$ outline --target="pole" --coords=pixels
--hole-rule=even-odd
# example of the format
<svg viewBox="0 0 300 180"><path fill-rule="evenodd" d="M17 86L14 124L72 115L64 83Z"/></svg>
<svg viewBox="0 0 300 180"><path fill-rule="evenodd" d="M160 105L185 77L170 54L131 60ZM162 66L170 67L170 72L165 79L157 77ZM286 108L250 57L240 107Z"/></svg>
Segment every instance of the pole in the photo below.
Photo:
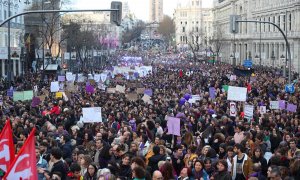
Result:
<svg viewBox="0 0 300 180"><path fill-rule="evenodd" d="M248 23L249 22L256 23L271 24L277 28L280 32L284 38L286 45L286 46L288 53L288 59L290 59L289 63L289 67L291 67L291 56L290 47L288 41L288 40L285 33L283 31L277 24L270 22L266 21L262 21L248 20L238 20L235 22L244 22ZM289 84L291 84L291 74L289 70Z"/></svg>
<svg viewBox="0 0 300 180"><path fill-rule="evenodd" d="M286 58L285 65L286 68L286 64L287 62L289 67L288 74L288 81L290 85L291 83L291 57L287 58ZM287 24L288 18L288 12L286 9L286 14L285 25L286 35L286 39L288 36L288 22ZM287 45L286 48L286 57L289 57L288 56L288 51L289 43L287 42L288 47ZM286 76L285 77L286 79Z"/></svg>
<svg viewBox="0 0 300 180"><path fill-rule="evenodd" d="M236 50L235 39L235 35L234 33L234 37L233 48L233 65L236 66Z"/></svg>
<svg viewBox="0 0 300 180"><path fill-rule="evenodd" d="M11 69L11 54L10 39L11 32L10 29L11 31L10 27L11 29L10 24L11 26L10 21L9 19L8 24L8 48L7 46L8 50L7 49L8 57L8 65L7 72L8 70L7 74L9 83L10 84L12 80L12 78L13 72L12 74L13 69ZM7 0L8 6L8 15L10 18L10 0Z"/></svg>
<svg viewBox="0 0 300 180"><path fill-rule="evenodd" d="M42 61L43 65L42 63L43 70L43 74L44 74L45 66L45 56L44 41L44 26L42 21ZM44 0L42 0L42 10L44 10ZM45 17L43 13L42 15L42 20L43 22Z"/></svg>
<svg viewBox="0 0 300 180"><path fill-rule="evenodd" d="M259 50L260 55L259 56L259 63L260 67L262 64L261 51L261 46L262 44L261 39L262 41L261 32L261 23L260 26L260 37Z"/></svg>

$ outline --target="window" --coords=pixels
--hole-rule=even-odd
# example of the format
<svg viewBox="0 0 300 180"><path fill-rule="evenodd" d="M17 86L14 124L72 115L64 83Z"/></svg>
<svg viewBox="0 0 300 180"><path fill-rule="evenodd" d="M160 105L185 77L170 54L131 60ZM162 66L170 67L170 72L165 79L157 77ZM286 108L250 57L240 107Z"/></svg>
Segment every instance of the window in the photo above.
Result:
<svg viewBox="0 0 300 180"><path fill-rule="evenodd" d="M275 25L276 20L276 16L273 16L273 22ZM275 26L273 26L273 33L275 30Z"/></svg>
<svg viewBox="0 0 300 180"><path fill-rule="evenodd" d="M283 30L286 31L286 15L283 15Z"/></svg>
<svg viewBox="0 0 300 180"><path fill-rule="evenodd" d="M185 31L185 27L183 27L182 30L183 34Z"/></svg>
<svg viewBox="0 0 300 180"><path fill-rule="evenodd" d="M268 32L272 31L271 30L271 24L268 24ZM271 17L270 18L269 16L268 21L271 22Z"/></svg>
<svg viewBox="0 0 300 180"><path fill-rule="evenodd" d="M4 19L7 19L7 12L8 11L4 10Z"/></svg>
<svg viewBox="0 0 300 180"><path fill-rule="evenodd" d="M192 1L192 6L194 6L194 1Z"/></svg>
<svg viewBox="0 0 300 180"><path fill-rule="evenodd" d="M197 26L196 28L196 32L199 32L199 28Z"/></svg>
<svg viewBox="0 0 300 180"><path fill-rule="evenodd" d="M292 14L289 14L289 22L288 20L289 26L288 28L291 32L292 28Z"/></svg>
<svg viewBox="0 0 300 180"><path fill-rule="evenodd" d="M187 26L187 21L185 23Z"/></svg>
<svg viewBox="0 0 300 180"><path fill-rule="evenodd" d="M280 28L280 16L279 14L277 21L277 24Z"/></svg>

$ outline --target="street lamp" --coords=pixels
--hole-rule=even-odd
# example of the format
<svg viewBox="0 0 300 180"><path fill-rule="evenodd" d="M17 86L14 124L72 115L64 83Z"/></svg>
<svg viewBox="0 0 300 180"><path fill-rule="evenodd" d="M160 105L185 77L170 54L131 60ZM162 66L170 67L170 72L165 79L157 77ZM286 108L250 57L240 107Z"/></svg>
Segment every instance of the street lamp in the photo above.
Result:
<svg viewBox="0 0 300 180"><path fill-rule="evenodd" d="M42 34L42 62L43 72L45 69L45 49L44 38L44 34ZM44 4L49 4L52 2L48 1L44 1L44 0L42 2L42 10L44 10ZM45 21L45 16L46 15L42 14L42 21ZM42 33L44 33L44 25L42 25Z"/></svg>
<svg viewBox="0 0 300 180"><path fill-rule="evenodd" d="M286 67L286 59L284 55L283 54L280 56L281 64L283 64L283 68L284 72L283 70L284 75L283 73L285 79L286 77L285 71Z"/></svg>

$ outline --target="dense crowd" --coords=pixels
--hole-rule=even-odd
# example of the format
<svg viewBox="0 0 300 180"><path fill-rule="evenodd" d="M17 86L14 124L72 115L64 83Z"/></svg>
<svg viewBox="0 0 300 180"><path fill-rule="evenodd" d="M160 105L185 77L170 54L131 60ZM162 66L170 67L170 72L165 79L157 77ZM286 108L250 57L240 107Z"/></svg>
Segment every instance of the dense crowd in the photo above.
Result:
<svg viewBox="0 0 300 180"><path fill-rule="evenodd" d="M128 81L123 77L121 82L110 79L108 87L114 87L118 84L127 86L126 93L135 92L137 87L143 87L154 90L150 103L144 102L139 94L139 99L135 101L128 100L125 94L118 93L110 94L96 87L94 94L85 92L85 83L77 83L78 91L72 93L68 100L62 99L56 99L54 93L49 93L50 84L56 77L48 76L46 81L38 74L31 74L21 77L17 77L13 85L16 90L32 90L36 84L39 90L37 95L46 95L45 100L37 107L31 107L31 101L15 102L5 94L8 87L2 86L3 104L0 111L1 118L0 129L4 126L6 120L10 119L14 132L14 142L17 152L22 146L32 128L36 126L36 154L39 180L50 179L118 180L128 179L141 180L170 180L174 179L185 180L189 179L202 180L212 179L217 180L248 180L278 179L295 180L300 179L300 121L299 117L300 107L300 99L299 82L294 81L296 91L292 94L285 93L284 86L286 82L282 82L278 70L256 67L255 72L256 81L251 81L249 76L239 76L236 80L230 81L228 75L233 74L233 67L226 64L188 63L183 60L178 62L165 64L158 61L152 64L153 72L146 77ZM247 103L255 106L253 118L249 120L244 117L244 102L237 102L238 113L236 117L229 117L229 102L222 85L248 87ZM81 123L82 107L102 107L102 123ZM296 104L298 109L295 114L284 110L270 110L270 101L279 99ZM180 136L168 134L167 125L168 116L180 118ZM187 93L201 96L200 100L192 104L186 102L182 104L178 101ZM262 104L267 106L268 112L262 115L257 107ZM216 87L215 98L210 98L209 87ZM128 87L128 83L135 86Z"/></svg>

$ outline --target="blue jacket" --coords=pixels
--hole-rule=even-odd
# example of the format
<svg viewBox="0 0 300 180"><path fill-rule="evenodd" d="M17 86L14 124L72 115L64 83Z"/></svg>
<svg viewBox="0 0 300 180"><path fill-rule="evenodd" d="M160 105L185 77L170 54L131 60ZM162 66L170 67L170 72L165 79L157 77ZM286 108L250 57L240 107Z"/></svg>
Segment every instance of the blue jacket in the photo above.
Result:
<svg viewBox="0 0 300 180"><path fill-rule="evenodd" d="M202 178L205 180L209 180L209 176L205 170L203 168L202 171ZM192 172L192 178L191 176L190 180L195 180L195 176L194 178L195 173L195 169L193 167Z"/></svg>
<svg viewBox="0 0 300 180"><path fill-rule="evenodd" d="M39 162L38 160L36 167L37 165L37 168L42 168L47 169L48 168L48 164L47 161L40 156ZM42 180L46 179L43 173L38 173L38 180Z"/></svg>

